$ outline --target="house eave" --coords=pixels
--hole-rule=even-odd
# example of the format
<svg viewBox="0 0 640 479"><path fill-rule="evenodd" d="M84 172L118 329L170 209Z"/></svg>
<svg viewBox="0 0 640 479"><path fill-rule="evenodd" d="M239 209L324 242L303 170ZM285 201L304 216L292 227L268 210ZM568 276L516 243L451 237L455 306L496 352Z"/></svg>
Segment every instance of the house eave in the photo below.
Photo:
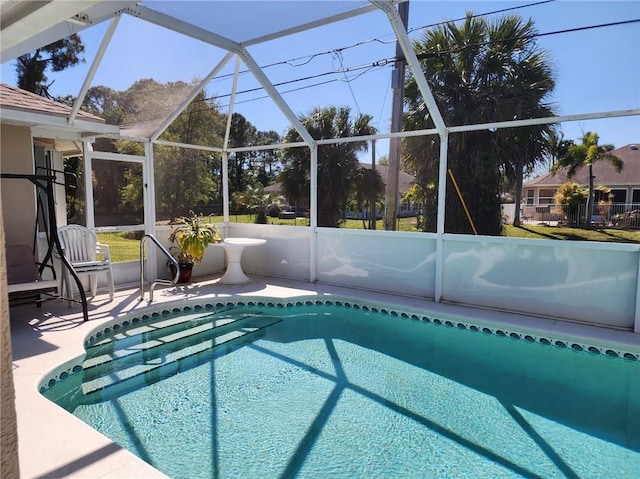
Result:
<svg viewBox="0 0 640 479"><path fill-rule="evenodd" d="M119 136L120 130L117 125L109 125L101 122L85 120L77 118L72 124L67 123L67 118L34 112L29 112L0 107L0 123L28 127L35 131L37 136L45 136L53 138L76 140L80 140L93 137L106 136Z"/></svg>

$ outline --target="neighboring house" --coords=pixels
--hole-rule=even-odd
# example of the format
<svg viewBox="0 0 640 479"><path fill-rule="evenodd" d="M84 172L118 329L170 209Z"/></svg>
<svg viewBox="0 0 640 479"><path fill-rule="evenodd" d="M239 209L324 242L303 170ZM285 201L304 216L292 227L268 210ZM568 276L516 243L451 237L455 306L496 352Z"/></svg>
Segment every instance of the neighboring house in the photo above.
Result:
<svg viewBox="0 0 640 479"><path fill-rule="evenodd" d="M415 181L415 178L409 174L403 171L399 171L398 186L397 216L400 217L417 216L419 206L407 201L403 201L403 197L409 190ZM387 184L389 173L388 165L376 165L375 168L380 174L385 185ZM360 166L364 168L371 169L371 164L360 163Z"/></svg>
<svg viewBox="0 0 640 479"><path fill-rule="evenodd" d="M118 126L106 125L103 119L80 110L71 120L72 108L68 106L0 82L0 174L36 174L36 167L47 167L62 171L64 157L82 155L82 141L97 135L116 135L120 132ZM6 243L32 245L36 223L37 204L35 187L27 180L5 178L0 181L2 212ZM66 216L63 185L56 188L58 224L66 224ZM62 184L63 175L57 178ZM38 168L38 174L43 173L42 169Z"/></svg>
<svg viewBox="0 0 640 479"><path fill-rule="evenodd" d="M418 206L402 200L404 194L408 192L415 180L412 176L400 170L398 185L398 211L397 213L399 217L415 216L418 211ZM380 174L385 185L387 184L388 174L388 166L382 165L376 165L375 168ZM282 188L280 183L275 183L264 188L265 192L281 193ZM360 163L360 167L368 169L372 168L371 164ZM297 205L298 209L308 209L308 205ZM346 217L353 217L355 212L348 212ZM296 207L293 203L289 203L291 207ZM378 212L379 216L383 212Z"/></svg>
<svg viewBox="0 0 640 479"><path fill-rule="evenodd" d="M640 144L632 144L615 149L611 152L621 158L625 164L623 169L619 174L607 159L600 160L593 165L594 185L609 188L612 202L611 215L633 210L640 209ZM554 196L561 185L570 181L588 188L588 168L577 169L576 173L570 180L567 176L566 169L559 170L556 174L548 173L534 178L523 185L523 195L524 203L521 209L525 219L542 220L548 219L545 215L553 215L556 202ZM601 200L605 200L603 192L596 189L595 194L596 203Z"/></svg>

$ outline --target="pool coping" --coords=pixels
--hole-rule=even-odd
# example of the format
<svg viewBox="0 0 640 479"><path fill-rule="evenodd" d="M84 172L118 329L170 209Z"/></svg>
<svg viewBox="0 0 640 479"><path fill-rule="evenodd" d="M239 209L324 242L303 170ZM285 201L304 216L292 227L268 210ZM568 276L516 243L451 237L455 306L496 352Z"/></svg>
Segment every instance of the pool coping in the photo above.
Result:
<svg viewBox="0 0 640 479"><path fill-rule="evenodd" d="M181 290L186 294L177 296L175 289L156 291L157 302L150 307L136 300L137 290L117 291L115 302L108 302L105 297L98 296L91 313L95 319L83 324L81 311L56 305L54 313L40 311L30 306L11 311L14 358L14 378L18 424L21 477L95 477L114 478L118 477L161 478L167 477L132 454L113 444L110 440L44 397L38 390L46 382L75 365L74 361L84 355L84 343L91 334L132 316L175 307L186 298L192 305L221 301L228 302L267 301L294 304L300 301L343 302L353 307L354 302L367 301L402 319L412 320L410 314L405 319L400 311L418 315L418 321L437 316L443 327L458 327L462 324L481 326L508 340L515 324L519 334L528 334L535 338L545 338L551 341L573 339L584 344L597 344L602 348L633 353L637 360L640 356L640 334L592 326L434 302L424 299L398 296L292 281L261 278L241 287L225 287L214 282L206 282ZM37 340L51 346L22 358L18 349L34 349L34 333ZM191 289L197 290L199 295L191 294Z"/></svg>

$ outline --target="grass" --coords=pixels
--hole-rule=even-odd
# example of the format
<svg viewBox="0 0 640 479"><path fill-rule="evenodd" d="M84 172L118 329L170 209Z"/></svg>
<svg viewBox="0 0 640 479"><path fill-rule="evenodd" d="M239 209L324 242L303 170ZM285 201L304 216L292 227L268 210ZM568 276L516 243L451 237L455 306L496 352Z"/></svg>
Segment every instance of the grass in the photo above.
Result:
<svg viewBox="0 0 640 479"><path fill-rule="evenodd" d="M276 225L305 226L309 225L309 218L300 217L293 219L284 219L269 217L268 220L269 224ZM400 218L398 221L398 231L409 231L416 232L415 223L415 218ZM236 223L253 223L255 220L255 215L230 215L230 221ZM363 229L363 224L362 220L356 220L348 219L343 227L346 229ZM376 230L384 230L384 221L381 219L376 222ZM220 221L222 218L216 217L213 221Z"/></svg>
<svg viewBox="0 0 640 479"><path fill-rule="evenodd" d="M550 226L524 225L517 227L510 225L505 225L503 235L509 237L516 237L540 239L570 240L579 241L611 242L622 243L636 243L640 242L640 230L602 229L588 229Z"/></svg>
<svg viewBox="0 0 640 479"><path fill-rule="evenodd" d="M139 255L140 241L138 240L127 237L127 233L123 232L101 232L96 234L99 242L108 245L110 249L111 261L114 262L132 260L139 260Z"/></svg>
<svg viewBox="0 0 640 479"><path fill-rule="evenodd" d="M505 224L502 236L541 239L629 243L640 243L640 230L600 229L589 229L534 225L524 225L517 227ZM110 246L110 250L113 262L139 259L139 240L126 238L127 234L122 232L106 232L98 234L99 241ZM287 219L269 218L269 224L282 225L308 226L309 220L305 218ZM416 232L415 224L415 218L400 218L398 231ZM232 215L230 218L231 222L242 223L252 223L256 220L254 215ZM347 220L345 228L350 229L363 229L362 220ZM376 225L378 230L384 230L383 221L379 219ZM221 217L215 217L213 221L221 221Z"/></svg>

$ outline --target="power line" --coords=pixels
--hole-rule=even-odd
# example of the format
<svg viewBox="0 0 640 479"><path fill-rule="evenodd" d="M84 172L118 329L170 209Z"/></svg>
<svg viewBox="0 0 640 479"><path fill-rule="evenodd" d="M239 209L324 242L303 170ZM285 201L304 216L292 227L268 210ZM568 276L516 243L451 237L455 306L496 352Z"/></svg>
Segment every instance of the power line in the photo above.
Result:
<svg viewBox="0 0 640 479"><path fill-rule="evenodd" d="M335 79L317 83L281 92L283 94L323 85L331 82L344 81L351 87L350 83L376 67L385 67L391 65L401 58L395 57L379 59L370 64L324 72L274 84L274 87L281 86L331 75L344 74L345 80ZM578 27L535 34L467 45L456 49L424 52L417 55L418 59L430 58L438 55L456 53L469 48L476 48L493 44L531 38L535 38L581 31L632 24L640 22L640 18L622 21ZM230 94L224 94L193 101L202 102L230 97ZM236 92L236 96L262 90L262 86ZM350 46L328 52L313 54L311 59L324 54L340 52L352 46ZM519 6L478 15L476 17L525 7ZM260 68L267 68L271 66L286 64L293 60L288 60L267 65ZM347 78L347 72L365 70L352 78ZM269 97L265 96L235 103L242 104ZM555 0L547 0L526 5L527 6L549 3ZM228 74L216 78L220 81L234 75ZM161 108L150 108L139 112L146 112L156 110ZM445 24L450 22L441 22L430 26ZM310 62L306 62L295 66L301 66ZM242 70L242 75L250 70ZM351 90L354 100L358 105L352 90ZM341 54L339 58L342 67ZM366 43L361 41L358 45ZM195 110L194 113L202 110Z"/></svg>
<svg viewBox="0 0 640 479"><path fill-rule="evenodd" d="M270 68L276 66L288 65L294 68L297 68L308 64L316 58L327 55L332 55L367 44L376 42L384 45L394 43L396 39L385 41L378 38L373 38L339 48L294 58L271 63L259 67L262 69ZM556 0L543 0L537 2L505 8L488 12L472 15L472 18L476 18L540 5L553 2ZM459 21L467 19L465 17L461 17L453 20L439 22L409 29L407 33L411 33L415 31ZM217 76L211 83L221 82L225 80L233 77L233 73ZM239 71L239 75L244 75L251 72L249 69ZM218 97L210 97L200 101L204 101L211 100ZM296 64L298 60L306 60ZM198 82L186 83L194 85ZM238 93L252 92L251 90ZM161 89L156 91L162 91Z"/></svg>
<svg viewBox="0 0 640 479"><path fill-rule="evenodd" d="M464 49L481 47L497 43L507 42L521 39L534 38L594 29L599 28L618 26L626 24L639 23L640 19L635 19L616 22L579 27L535 34L475 44L466 45L457 49L447 50L443 50L418 54L418 59L430 57L443 54L455 53ZM369 70L376 67L389 65L400 58L395 57L378 60L369 65L325 72L313 75L274 84L274 86L279 86L329 75L349 72L368 68ZM247 93L263 89L261 87L257 87L252 89L236 92L237 95ZM230 94L207 98L210 100L216 98L218 99L230 96ZM547 3L554 0L547 0L543 2L538 3ZM293 91L301 90L305 87L294 90ZM356 78L354 78L346 81L352 81ZM358 75L357 78L362 75Z"/></svg>
<svg viewBox="0 0 640 479"><path fill-rule="evenodd" d="M617 26L631 24L640 22L640 19L634 19L632 20L628 20L573 28L521 36L473 44L465 45L461 47L448 50L442 50L417 54L417 58L421 59L433 57L444 54L456 53L471 48L475 48L507 42L525 39L533 39L546 36L590 30L600 28Z"/></svg>
<svg viewBox="0 0 640 479"><path fill-rule="evenodd" d="M515 10L554 2L556 0L544 0L528 4L505 8L484 13L475 15L471 15L471 18L475 18L497 14ZM460 21L466 20L468 18L465 16L456 19L430 24L420 27L415 27L408 30L408 33L412 33L417 30L421 30L447 24L448 23L454 23Z"/></svg>

